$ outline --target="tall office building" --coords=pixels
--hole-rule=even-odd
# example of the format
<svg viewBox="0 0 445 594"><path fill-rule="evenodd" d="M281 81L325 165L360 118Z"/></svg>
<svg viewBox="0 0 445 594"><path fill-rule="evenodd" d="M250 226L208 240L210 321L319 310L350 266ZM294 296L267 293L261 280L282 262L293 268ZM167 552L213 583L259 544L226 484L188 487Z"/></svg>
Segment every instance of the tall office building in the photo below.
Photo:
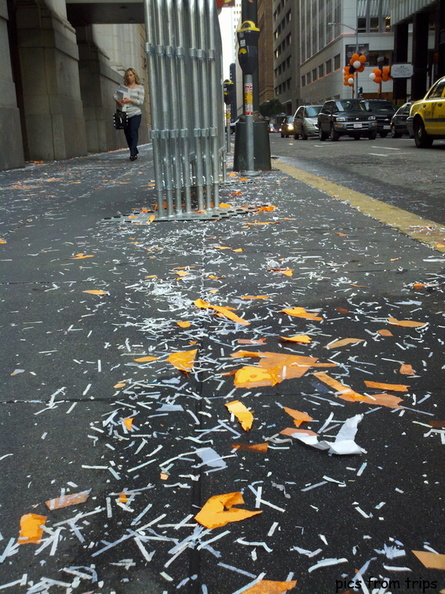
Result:
<svg viewBox="0 0 445 594"><path fill-rule="evenodd" d="M273 36L275 96L283 103L286 113L291 114L300 103L321 103L330 98L343 98L359 94L365 97L382 97L402 102L412 94L414 98L421 97L430 84L445 72L445 0L439 0L322 0L273 0ZM388 81L378 85L368 77L375 67L410 62L414 67L413 79ZM365 71L357 74L354 87L344 86L343 68L348 65L353 53L366 55Z"/></svg>

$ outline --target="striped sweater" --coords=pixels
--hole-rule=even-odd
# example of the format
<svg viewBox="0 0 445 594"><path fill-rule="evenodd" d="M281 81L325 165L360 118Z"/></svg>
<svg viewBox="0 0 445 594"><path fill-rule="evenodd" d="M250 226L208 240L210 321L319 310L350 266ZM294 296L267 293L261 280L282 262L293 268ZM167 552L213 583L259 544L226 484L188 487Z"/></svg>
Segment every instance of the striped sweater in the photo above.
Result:
<svg viewBox="0 0 445 594"><path fill-rule="evenodd" d="M130 94L131 103L126 104L125 110L129 118L138 115L142 114L140 107L143 105L145 96L145 90L143 85L139 85L134 88L126 88ZM118 97L117 96L117 91L113 96L116 101ZM121 109L119 105L117 109Z"/></svg>

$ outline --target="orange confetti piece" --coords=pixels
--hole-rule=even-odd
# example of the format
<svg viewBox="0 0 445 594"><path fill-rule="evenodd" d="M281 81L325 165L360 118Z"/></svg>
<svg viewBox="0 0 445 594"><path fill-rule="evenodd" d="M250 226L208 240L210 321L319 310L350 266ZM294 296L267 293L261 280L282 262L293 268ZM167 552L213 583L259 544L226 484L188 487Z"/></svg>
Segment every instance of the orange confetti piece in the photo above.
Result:
<svg viewBox="0 0 445 594"><path fill-rule="evenodd" d="M243 430L247 431L251 429L253 422L254 418L252 414L240 401L236 400L225 404L226 408L237 418L240 423Z"/></svg>
<svg viewBox="0 0 445 594"><path fill-rule="evenodd" d="M268 270L275 272L288 276L293 276L293 269L276 268L272 268Z"/></svg>
<svg viewBox="0 0 445 594"><path fill-rule="evenodd" d="M362 401L367 401L367 397L360 394L356 392L349 387L344 385L327 374L323 372L314 373L314 376L324 383L328 385L336 391L336 396L347 401L353 401L351 402Z"/></svg>
<svg viewBox="0 0 445 594"><path fill-rule="evenodd" d="M212 529L224 526L229 523L246 519L262 513L262 511L252 511L236 508L232 509L234 505L243 504L244 500L241 492L236 492L227 494L217 495L209 498L200 511L195 517L195 520L208 529Z"/></svg>
<svg viewBox="0 0 445 594"><path fill-rule="evenodd" d="M18 544L39 543L43 534L43 526L44 526L48 517L31 513L30 513L22 516L20 520L20 531L18 539Z"/></svg>
<svg viewBox="0 0 445 594"><path fill-rule="evenodd" d="M383 406L394 409L398 409L403 408L398 404L404 400L396 396L389 394L385 393L381 393L370 396L367 396L366 403L371 404L378 406Z"/></svg>
<svg viewBox="0 0 445 594"><path fill-rule="evenodd" d="M241 350L231 354L232 358L247 357L256 357L260 358L259 366L271 372L274 377L280 382L285 379L300 378L307 372L310 367L316 364L318 360L317 358L304 356L270 352L253 352ZM325 364L323 365L335 366L335 364ZM264 384L267 385L275 385L273 384Z"/></svg>
<svg viewBox="0 0 445 594"><path fill-rule="evenodd" d="M149 362L153 361L158 360L158 357L150 356L143 356L132 360L136 361L134 362L142 363Z"/></svg>
<svg viewBox="0 0 445 594"><path fill-rule="evenodd" d="M226 246L214 246L213 245L214 249L223 250L230 250L233 248Z"/></svg>
<svg viewBox="0 0 445 594"><path fill-rule="evenodd" d="M6 240L2 239L0 239L0 244L5 244L8 242Z"/></svg>
<svg viewBox="0 0 445 594"><path fill-rule="evenodd" d="M207 309L211 307L210 303L204 301L200 298L198 298L198 299L194 301L194 305L198 307L203 309Z"/></svg>
<svg viewBox="0 0 445 594"><path fill-rule="evenodd" d="M69 259L75 260L87 258L91 258L95 256L93 255L87 255L82 253L78 253L77 255Z"/></svg>
<svg viewBox="0 0 445 594"><path fill-rule="evenodd" d="M423 289L427 286L423 283L413 283L412 287L417 290Z"/></svg>
<svg viewBox="0 0 445 594"><path fill-rule="evenodd" d="M401 408L398 403L403 400L390 394L380 394L369 396L362 395L332 378L325 373L320 372L313 375L336 391L336 397L352 402L365 402L365 403L377 406L385 406L389 408Z"/></svg>
<svg viewBox="0 0 445 594"><path fill-rule="evenodd" d="M270 205L266 206L262 206L258 208L258 211L261 212L272 212L277 208L273 205Z"/></svg>
<svg viewBox="0 0 445 594"><path fill-rule="evenodd" d="M292 316L299 317L316 321L321 321L324 319L323 318L313 313L307 312L305 308L301 307L296 307L292 308L289 308L281 310L282 312Z"/></svg>
<svg viewBox="0 0 445 594"><path fill-rule="evenodd" d="M176 274L180 277L184 277L190 275L190 273L184 270L179 270L175 272L177 273Z"/></svg>
<svg viewBox="0 0 445 594"><path fill-rule="evenodd" d="M399 373L405 375L415 375L415 372L413 368L410 364L402 364L399 370Z"/></svg>
<svg viewBox="0 0 445 594"><path fill-rule="evenodd" d="M125 387L126 383L127 382L124 381L120 382L114 385L113 388L117 389Z"/></svg>
<svg viewBox="0 0 445 594"><path fill-rule="evenodd" d="M193 349L195 350L178 352L170 354L167 360L175 367L180 370L185 372L189 372L193 367L198 349Z"/></svg>
<svg viewBox="0 0 445 594"><path fill-rule="evenodd" d="M189 328L191 325L191 323L187 321L179 321L175 323L182 328Z"/></svg>
<svg viewBox="0 0 445 594"><path fill-rule="evenodd" d="M123 424L128 431L132 431L134 418L124 418L123 420Z"/></svg>
<svg viewBox="0 0 445 594"><path fill-rule="evenodd" d="M268 225L279 224L279 221L272 222L268 222L256 221L257 222L246 223L246 226L251 226Z"/></svg>
<svg viewBox="0 0 445 594"><path fill-rule="evenodd" d="M395 391L407 392L410 386L406 385L386 383L374 382L375 381L364 380L365 385L369 388L374 388Z"/></svg>
<svg viewBox="0 0 445 594"><path fill-rule="evenodd" d="M160 479L163 480L168 480L169 476L168 474L164 473L160 473Z"/></svg>
<svg viewBox="0 0 445 594"><path fill-rule="evenodd" d="M235 308L230 307L216 306L206 302L199 298L193 302L198 307L204 309L211 309L215 311L219 315L225 317L230 320L245 326L250 325L250 322L247 321L233 313L233 311L236 311Z"/></svg>
<svg viewBox="0 0 445 594"><path fill-rule="evenodd" d="M52 499L45 502L46 506L51 510L58 509L74 505L85 503L89 497L89 492L81 492L63 496L58 498Z"/></svg>
<svg viewBox="0 0 445 594"><path fill-rule="evenodd" d="M241 299L246 300L252 300L256 299L257 300L268 299L271 297L267 296L259 296L245 295L247 296L242 296Z"/></svg>
<svg viewBox="0 0 445 594"><path fill-rule="evenodd" d="M244 594L283 594L281 593L294 589L298 581L278 581L262 580L250 588L244 591Z"/></svg>
<svg viewBox="0 0 445 594"><path fill-rule="evenodd" d="M83 293L102 296L104 295L108 295L109 293L102 290L84 290Z"/></svg>
<svg viewBox="0 0 445 594"><path fill-rule="evenodd" d="M345 346L349 344L354 344L362 342L364 342L364 339L349 338L345 338L345 339L338 340L330 343L323 348L332 349L339 348Z"/></svg>
<svg viewBox="0 0 445 594"><path fill-rule="evenodd" d="M257 339L238 339L237 342L238 344L253 345L259 345L266 344L266 338L261 338Z"/></svg>
<svg viewBox="0 0 445 594"><path fill-rule="evenodd" d="M393 336L392 332L386 329L380 329L382 330L378 330L377 333L382 336L387 336L385 337Z"/></svg>
<svg viewBox="0 0 445 594"><path fill-rule="evenodd" d="M435 420L433 420L429 422L429 425L436 428L445 428L445 421Z"/></svg>
<svg viewBox="0 0 445 594"><path fill-rule="evenodd" d="M284 411L292 417L296 426L299 427L302 423L311 421L313 418L307 414L303 412L293 409L286 407L284 407Z"/></svg>
<svg viewBox="0 0 445 594"><path fill-rule="evenodd" d="M392 325L395 325L405 327L410 327L414 328L419 327L423 327L427 325L427 323L423 322L419 322L408 320L397 320L396 318L390 317L388 319L388 323Z"/></svg>
<svg viewBox="0 0 445 594"><path fill-rule="evenodd" d="M224 208L231 208L232 205L227 203L219 203L219 207Z"/></svg>
<svg viewBox="0 0 445 594"><path fill-rule="evenodd" d="M231 448L242 451L252 451L256 452L265 453L268 451L268 444L266 441L265 443L255 444L233 444Z"/></svg>
<svg viewBox="0 0 445 594"><path fill-rule="evenodd" d="M440 554L429 552L412 550L412 552L419 560L424 566L430 569L434 569L445 570L445 554Z"/></svg>
<svg viewBox="0 0 445 594"><path fill-rule="evenodd" d="M280 430L280 434L292 437L295 433L299 433L304 434L310 436L318 436L318 434L311 430L307 429L297 429L294 427L290 427L292 428L286 428L281 431Z"/></svg>
<svg viewBox="0 0 445 594"><path fill-rule="evenodd" d="M119 492L118 501L121 503L127 503L129 499L128 500L128 496L125 492L121 492L120 494Z"/></svg>
<svg viewBox="0 0 445 594"><path fill-rule="evenodd" d="M295 335L290 337L280 336L281 340L289 342L299 343L303 344L307 344L311 343L312 339L308 336L306 335Z"/></svg>
<svg viewBox="0 0 445 594"><path fill-rule="evenodd" d="M235 372L234 383L235 387L240 388L247 388L269 386L273 386L280 382L277 376L273 371L253 366L245 366Z"/></svg>
<svg viewBox="0 0 445 594"><path fill-rule="evenodd" d="M220 314L230 320L240 324L244 326L250 325L250 322L249 322L238 316L231 311L233 308L218 306L211 306L211 309L215 310L218 314Z"/></svg>

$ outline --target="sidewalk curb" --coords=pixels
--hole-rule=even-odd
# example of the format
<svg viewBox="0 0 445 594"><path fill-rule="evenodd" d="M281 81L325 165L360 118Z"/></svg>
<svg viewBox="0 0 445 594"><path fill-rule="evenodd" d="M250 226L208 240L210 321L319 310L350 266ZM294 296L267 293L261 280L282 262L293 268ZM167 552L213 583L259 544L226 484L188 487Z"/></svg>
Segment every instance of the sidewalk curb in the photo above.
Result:
<svg viewBox="0 0 445 594"><path fill-rule="evenodd" d="M274 162L275 167L284 173L312 187L328 194L333 198L348 203L362 213L404 233L414 239L429 246L438 252L445 253L445 227L433 221L426 219L394 206L385 203L369 196L334 183L315 175L289 165L280 160Z"/></svg>

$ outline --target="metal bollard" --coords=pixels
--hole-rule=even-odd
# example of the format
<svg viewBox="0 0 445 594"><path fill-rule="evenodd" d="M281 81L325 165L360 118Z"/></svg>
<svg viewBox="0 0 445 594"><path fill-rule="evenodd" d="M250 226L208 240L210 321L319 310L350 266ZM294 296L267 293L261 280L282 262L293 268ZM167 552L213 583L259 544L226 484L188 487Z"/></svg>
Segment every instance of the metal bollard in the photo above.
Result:
<svg viewBox="0 0 445 594"><path fill-rule="evenodd" d="M225 176L226 149L225 145L221 55L222 47L216 8L214 0L144 0L147 39L146 48L151 100L152 120L151 139L153 143L155 182L158 204L158 220L178 219L217 210L219 206L219 183ZM191 203L196 196L196 204Z"/></svg>

